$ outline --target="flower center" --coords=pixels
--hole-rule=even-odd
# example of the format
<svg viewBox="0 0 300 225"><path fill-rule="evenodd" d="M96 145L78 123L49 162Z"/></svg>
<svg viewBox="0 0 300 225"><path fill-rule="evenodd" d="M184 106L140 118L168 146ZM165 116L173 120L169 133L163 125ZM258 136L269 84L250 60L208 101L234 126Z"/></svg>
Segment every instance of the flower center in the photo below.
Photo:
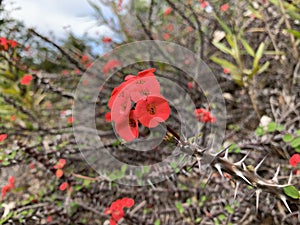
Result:
<svg viewBox="0 0 300 225"><path fill-rule="evenodd" d="M147 111L150 113L148 114L154 115L156 112L156 106L154 104L150 104L148 105L147 106Z"/></svg>
<svg viewBox="0 0 300 225"><path fill-rule="evenodd" d="M136 121L134 119L130 118L129 121L129 126L133 128L137 127L136 126Z"/></svg>

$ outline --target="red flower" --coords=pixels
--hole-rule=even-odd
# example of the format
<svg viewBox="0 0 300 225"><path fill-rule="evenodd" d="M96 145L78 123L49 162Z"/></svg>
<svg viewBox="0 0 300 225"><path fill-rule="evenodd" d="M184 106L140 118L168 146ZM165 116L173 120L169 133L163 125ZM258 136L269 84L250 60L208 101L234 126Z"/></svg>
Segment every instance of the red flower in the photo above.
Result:
<svg viewBox="0 0 300 225"><path fill-rule="evenodd" d="M203 10L204 9L208 6L209 6L209 3L206 1L202 0L198 1L200 2L200 6Z"/></svg>
<svg viewBox="0 0 300 225"><path fill-rule="evenodd" d="M12 40L8 40L8 44L13 48L17 47L18 43L16 41Z"/></svg>
<svg viewBox="0 0 300 225"><path fill-rule="evenodd" d="M61 178L62 177L64 173L63 170L59 169L55 172L57 173L55 174L57 178Z"/></svg>
<svg viewBox="0 0 300 225"><path fill-rule="evenodd" d="M6 185L2 187L1 195L3 199L4 198L7 192L8 190L9 192L9 186Z"/></svg>
<svg viewBox="0 0 300 225"><path fill-rule="evenodd" d="M54 169L61 169L65 166L66 162L66 160L64 159L59 159L58 163L54 166Z"/></svg>
<svg viewBox="0 0 300 225"><path fill-rule="evenodd" d="M198 108L199 109L195 109L194 113L198 120L199 121L206 123L207 122L212 122L212 123L216 121L215 117L211 116L210 112L207 110L206 109Z"/></svg>
<svg viewBox="0 0 300 225"><path fill-rule="evenodd" d="M46 220L47 223L50 223L52 220L52 216L48 216Z"/></svg>
<svg viewBox="0 0 300 225"><path fill-rule="evenodd" d="M89 56L87 55L83 55L81 58L81 63L84 64L88 62L89 60Z"/></svg>
<svg viewBox="0 0 300 225"><path fill-rule="evenodd" d="M16 119L16 115L12 115L10 118L10 121L14 121Z"/></svg>
<svg viewBox="0 0 300 225"><path fill-rule="evenodd" d="M70 124L74 122L74 117L69 117L67 122Z"/></svg>
<svg viewBox="0 0 300 225"><path fill-rule="evenodd" d="M66 182L64 182L60 185L59 190L63 191L67 189L69 186L70 185Z"/></svg>
<svg viewBox="0 0 300 225"><path fill-rule="evenodd" d="M289 161L291 166L296 167L300 162L300 154L294 154L290 159Z"/></svg>
<svg viewBox="0 0 300 225"><path fill-rule="evenodd" d="M76 75L80 74L82 72L77 68L75 69L74 69L73 73Z"/></svg>
<svg viewBox="0 0 300 225"><path fill-rule="evenodd" d="M145 126L150 128L155 127L161 122L163 122L168 119L168 118L170 114L170 108L167 100L162 97L158 96L146 96L148 97L144 100L140 100L136 105L136 115L139 121Z"/></svg>
<svg viewBox="0 0 300 225"><path fill-rule="evenodd" d="M25 74L21 80L20 83L23 85L29 85L32 79L33 79L32 75L28 74Z"/></svg>
<svg viewBox="0 0 300 225"><path fill-rule="evenodd" d="M111 122L111 112L107 112L105 115L105 121L107 122Z"/></svg>
<svg viewBox="0 0 300 225"><path fill-rule="evenodd" d="M193 89L194 85L194 83L193 82L189 82L187 83L188 89Z"/></svg>
<svg viewBox="0 0 300 225"><path fill-rule="evenodd" d="M163 36L164 40L166 40L170 38L170 35L167 33L166 32Z"/></svg>
<svg viewBox="0 0 300 225"><path fill-rule="evenodd" d="M170 7L166 8L166 9L164 13L164 16L168 16L172 11L172 9L173 8Z"/></svg>
<svg viewBox="0 0 300 225"><path fill-rule="evenodd" d="M7 192L14 188L15 179L12 175L8 180L8 184L4 186L3 187L1 192L2 196L2 198L4 198Z"/></svg>
<svg viewBox="0 0 300 225"><path fill-rule="evenodd" d="M117 67L121 66L121 62L117 61L119 60L111 59L113 60L110 60L106 63L102 69L102 70L105 75L109 73L108 72Z"/></svg>
<svg viewBox="0 0 300 225"><path fill-rule="evenodd" d="M0 142L4 141L7 137L7 134L0 134Z"/></svg>
<svg viewBox="0 0 300 225"><path fill-rule="evenodd" d="M167 27L168 32L171 32L174 28L175 27L171 24L170 23Z"/></svg>
<svg viewBox="0 0 300 225"><path fill-rule="evenodd" d="M220 10L225 12L226 11L228 10L229 6L229 4L223 4L220 8Z"/></svg>
<svg viewBox="0 0 300 225"><path fill-rule="evenodd" d="M131 141L137 138L139 134L138 126L138 122L136 118L134 110L131 110L129 114L129 115L117 117L117 119L115 122L115 127L116 131L120 136L120 137L126 141Z"/></svg>
<svg viewBox="0 0 300 225"><path fill-rule="evenodd" d="M112 38L108 37L103 37L102 40L103 43L108 43L112 42Z"/></svg>
<svg viewBox="0 0 300 225"><path fill-rule="evenodd" d="M4 50L8 50L8 42L6 38L4 37L0 37L0 45L4 47L3 48Z"/></svg>
<svg viewBox="0 0 300 225"><path fill-rule="evenodd" d="M69 71L67 70L62 70L61 74L66 76L67 75L69 74Z"/></svg>
<svg viewBox="0 0 300 225"><path fill-rule="evenodd" d="M224 68L223 71L225 74L229 74L230 72L231 71L227 68Z"/></svg>

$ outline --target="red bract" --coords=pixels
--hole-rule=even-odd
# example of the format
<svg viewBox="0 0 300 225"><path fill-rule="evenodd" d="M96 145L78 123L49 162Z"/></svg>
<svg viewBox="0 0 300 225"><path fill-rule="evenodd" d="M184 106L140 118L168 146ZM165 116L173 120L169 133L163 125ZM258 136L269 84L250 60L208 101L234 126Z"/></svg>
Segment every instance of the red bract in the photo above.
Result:
<svg viewBox="0 0 300 225"><path fill-rule="evenodd" d="M7 137L7 134L0 134L0 142L4 141Z"/></svg>
<svg viewBox="0 0 300 225"><path fill-rule="evenodd" d="M168 16L172 11L172 9L173 8L170 7L166 8L166 9L164 13L164 16Z"/></svg>
<svg viewBox="0 0 300 225"><path fill-rule="evenodd" d="M173 30L174 26L171 24L170 23L167 27L168 32L171 32Z"/></svg>
<svg viewBox="0 0 300 225"><path fill-rule="evenodd" d="M155 127L161 122L163 122L168 119L168 118L170 114L170 108L167 100L162 97L158 96L149 96L144 100L142 100L136 103L136 115L139 121L145 126L151 128Z"/></svg>
<svg viewBox="0 0 300 225"><path fill-rule="evenodd" d="M290 159L289 161L291 166L296 167L300 162L300 154L294 154Z"/></svg>
<svg viewBox="0 0 300 225"><path fill-rule="evenodd" d="M124 208L131 208L134 204L134 200L131 198L125 198L121 199L118 199L112 203L110 207L105 209L104 213L108 215L111 214L110 223L110 225L115 225L120 219L124 217Z"/></svg>
<svg viewBox="0 0 300 225"><path fill-rule="evenodd" d="M208 110L201 108L197 108L199 109L195 109L194 113L198 120L199 121L206 123L208 122L212 122L212 123L216 121L215 117L211 116L210 112Z"/></svg>
<svg viewBox="0 0 300 225"><path fill-rule="evenodd" d="M102 69L102 70L105 75L109 73L109 71L110 71L117 67L121 66L121 62L117 61L119 60L111 59L113 60L109 60Z"/></svg>
<svg viewBox="0 0 300 225"><path fill-rule="evenodd" d="M25 74L21 80L20 83L23 85L29 85L32 79L33 79L32 75L28 74Z"/></svg>
<svg viewBox="0 0 300 225"><path fill-rule="evenodd" d="M138 122L136 118L134 110L131 110L128 116L118 117L116 121L115 122L115 127L116 131L120 136L120 137L126 141L131 141L137 138L139 134L138 126Z"/></svg>
<svg viewBox="0 0 300 225"><path fill-rule="evenodd" d="M228 10L229 6L229 4L223 4L220 8L220 10L225 12L226 11Z"/></svg>

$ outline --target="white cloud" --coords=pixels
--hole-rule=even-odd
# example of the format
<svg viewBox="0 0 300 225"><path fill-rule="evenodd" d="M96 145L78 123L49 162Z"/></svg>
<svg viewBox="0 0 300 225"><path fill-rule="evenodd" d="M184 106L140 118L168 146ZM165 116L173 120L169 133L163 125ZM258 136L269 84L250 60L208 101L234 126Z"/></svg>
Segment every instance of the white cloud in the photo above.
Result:
<svg viewBox="0 0 300 225"><path fill-rule="evenodd" d="M103 26L97 27L97 22L92 16L95 12L86 0L16 0L4 0L5 6L6 4L6 9L10 10L17 7L21 9L13 11L11 15L15 18L23 21L26 26L36 28L38 32L47 35L51 30L57 37L63 37L66 33L66 28L73 32L75 35L82 36L86 32L93 36L96 36L96 31L100 34L107 33L108 29Z"/></svg>

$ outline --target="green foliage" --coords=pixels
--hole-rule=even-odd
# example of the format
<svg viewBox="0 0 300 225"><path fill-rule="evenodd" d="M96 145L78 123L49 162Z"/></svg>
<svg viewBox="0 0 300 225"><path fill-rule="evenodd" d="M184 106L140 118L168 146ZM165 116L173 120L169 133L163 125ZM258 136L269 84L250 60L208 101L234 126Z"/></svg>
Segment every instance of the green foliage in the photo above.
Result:
<svg viewBox="0 0 300 225"><path fill-rule="evenodd" d="M290 186L284 187L283 190L286 195L294 199L300 199L300 195L298 190L293 186L292 185Z"/></svg>

